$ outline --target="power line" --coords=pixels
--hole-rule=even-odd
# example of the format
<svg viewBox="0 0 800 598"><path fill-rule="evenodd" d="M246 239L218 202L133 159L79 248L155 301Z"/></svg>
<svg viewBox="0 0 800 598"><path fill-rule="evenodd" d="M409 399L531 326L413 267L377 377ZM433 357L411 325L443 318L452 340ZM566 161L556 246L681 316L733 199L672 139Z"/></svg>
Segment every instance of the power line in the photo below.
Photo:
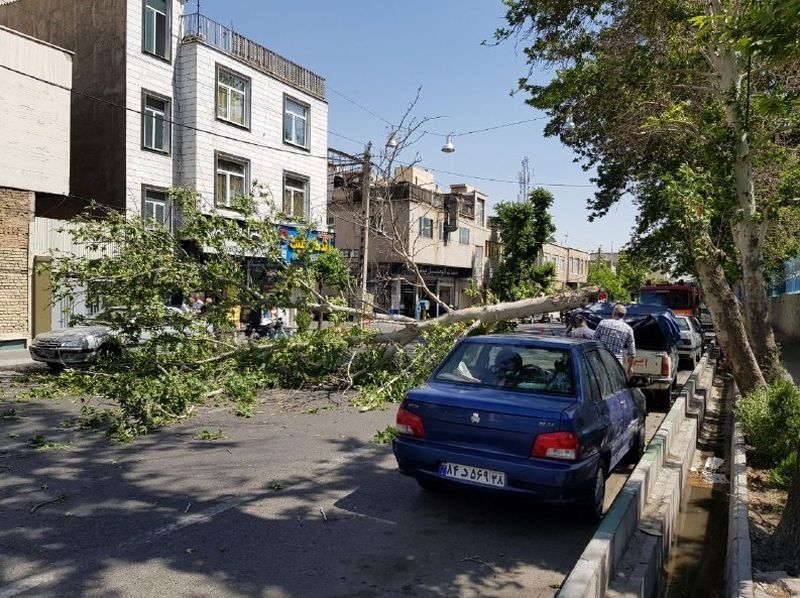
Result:
<svg viewBox="0 0 800 598"><path fill-rule="evenodd" d="M314 158L327 160L327 155L317 155L309 153L290 150L285 148L268 145L215 132L165 118L163 122L190 130L205 133L220 138L266 149L298 156L306 156ZM1 68L14 73L69 92L76 95L124 110L141 116L144 113L140 110L133 108L102 98L97 97L41 78L12 68L5 65L0 65Z"/></svg>
<svg viewBox="0 0 800 598"><path fill-rule="evenodd" d="M207 134L219 138L295 156L305 156L317 159L328 160L328 156L296 151L222 134L209 130L164 118L164 122L186 129ZM64 86L1 64L0 68L53 87L61 89L75 95L98 102L142 116L143 111ZM469 179L518 185L518 182L506 179L473 175L428 167L420 165L431 171ZM595 185L559 183L533 183L541 186L550 187L593 187ZM338 137L344 138L357 143L362 143L357 140L334 132L328 131Z"/></svg>

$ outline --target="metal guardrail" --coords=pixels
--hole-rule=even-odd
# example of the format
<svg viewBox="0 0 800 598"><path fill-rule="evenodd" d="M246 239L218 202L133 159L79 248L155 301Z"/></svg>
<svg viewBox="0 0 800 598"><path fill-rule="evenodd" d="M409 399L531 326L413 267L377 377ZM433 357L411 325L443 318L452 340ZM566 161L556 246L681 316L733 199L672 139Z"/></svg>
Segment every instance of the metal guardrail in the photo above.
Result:
<svg viewBox="0 0 800 598"><path fill-rule="evenodd" d="M199 41L230 55L263 72L299 89L320 100L325 100L325 79L303 67L199 13L191 13L182 16L182 40L186 42Z"/></svg>

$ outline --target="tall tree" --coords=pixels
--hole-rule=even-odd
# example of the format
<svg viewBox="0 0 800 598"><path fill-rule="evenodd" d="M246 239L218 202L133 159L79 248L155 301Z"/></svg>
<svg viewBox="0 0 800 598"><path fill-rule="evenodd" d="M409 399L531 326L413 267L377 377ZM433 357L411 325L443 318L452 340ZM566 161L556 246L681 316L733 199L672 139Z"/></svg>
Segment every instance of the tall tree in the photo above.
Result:
<svg viewBox="0 0 800 598"><path fill-rule="evenodd" d="M718 338L732 366L740 390L747 392L784 375L768 316L764 253L766 234L781 209L781 196L774 190L787 181L798 142L800 80L796 58L800 52L800 0L658 0L505 0L507 27L496 32L498 41L517 35L530 41L525 53L531 67L539 65L557 69L555 77L543 86L524 76L519 82L529 104L551 114L546 131L574 149L587 168L597 168L598 193L588 202L593 217L605 214L624 193L634 193L640 209L636 230L639 246L671 250L674 263L687 263L697 272L709 307L718 325ZM776 549L783 551L800 569L800 470L796 471L786 512L773 539ZM730 280L740 279L744 294L741 311ZM780 148L795 149L781 155Z"/></svg>
<svg viewBox="0 0 800 598"><path fill-rule="evenodd" d="M549 112L551 119L545 130L574 149L587 168L596 168L599 190L589 202L592 217L603 216L624 193L633 192L640 206L638 230L643 237L661 233L661 246L705 247L704 252L679 250L678 260L689 261L704 285L715 320L729 322L732 331L747 330L746 336L723 334L726 353L742 363L736 378L743 390L763 384L762 370L771 376L781 371L774 338L767 322L767 299L762 248L774 198L757 195L755 172L757 154L782 141L781 132L789 119L784 96L791 78L736 45L728 21L743 21L749 4L722 0L623 1L533 0L506 0L508 27L495 33L500 41L516 34L530 41L525 51L531 66L556 67L556 76L544 86L525 76L519 82L531 105ZM693 213L676 211L675 207L690 208L683 197L667 197L668 183L685 165L703 179L700 220ZM744 319L725 275L738 270L746 296ZM755 354L760 363L751 368Z"/></svg>
<svg viewBox="0 0 800 598"><path fill-rule="evenodd" d="M525 202L502 202L496 206L498 227L503 246L502 253L503 260L490 281L489 288L501 301L516 300L540 295L550 287L555 273L554 265L550 263L537 266L536 262L542 247L555 231L550 212L554 199L550 192L542 188L531 190Z"/></svg>

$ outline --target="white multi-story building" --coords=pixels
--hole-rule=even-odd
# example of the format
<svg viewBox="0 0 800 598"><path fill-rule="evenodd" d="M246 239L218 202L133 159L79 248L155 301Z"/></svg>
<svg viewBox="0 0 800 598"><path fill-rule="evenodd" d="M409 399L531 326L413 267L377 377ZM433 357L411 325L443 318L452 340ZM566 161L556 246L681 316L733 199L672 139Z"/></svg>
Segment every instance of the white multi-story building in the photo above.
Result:
<svg viewBox="0 0 800 598"><path fill-rule="evenodd" d="M195 188L206 207L216 206L225 213L234 196L249 193L255 180L266 197L284 214L325 224L327 169L326 159L328 114L323 78L198 13L184 14L182 0L16 0L0 5L0 23L74 51L74 82L72 121L71 199L51 206L50 216L68 218L81 210L88 199L168 224L173 212L167 191L172 186Z"/></svg>

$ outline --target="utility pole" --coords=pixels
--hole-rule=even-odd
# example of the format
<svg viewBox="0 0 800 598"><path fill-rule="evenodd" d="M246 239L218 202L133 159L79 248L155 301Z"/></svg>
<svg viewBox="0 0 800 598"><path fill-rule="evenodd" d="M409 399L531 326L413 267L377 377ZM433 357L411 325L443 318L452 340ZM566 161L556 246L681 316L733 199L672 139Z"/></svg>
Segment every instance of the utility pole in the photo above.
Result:
<svg viewBox="0 0 800 598"><path fill-rule="evenodd" d="M363 158L362 171L362 186L361 190L364 216L362 248L361 298L362 304L362 309L366 309L367 293L369 246L370 204L371 168L371 142L369 142L366 147Z"/></svg>

